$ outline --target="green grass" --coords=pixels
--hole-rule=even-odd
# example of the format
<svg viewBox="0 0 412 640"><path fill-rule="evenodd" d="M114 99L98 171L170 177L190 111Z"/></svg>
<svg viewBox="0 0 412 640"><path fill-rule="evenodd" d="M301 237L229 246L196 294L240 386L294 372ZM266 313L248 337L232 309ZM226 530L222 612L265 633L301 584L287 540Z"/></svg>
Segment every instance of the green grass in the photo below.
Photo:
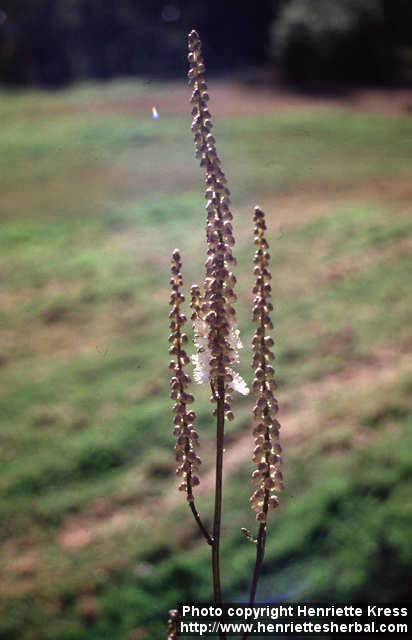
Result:
<svg viewBox="0 0 412 640"><path fill-rule="evenodd" d="M186 284L201 280L204 262L202 179L193 159L188 117L173 116L152 121L147 113L104 110L107 99L127 100L145 93L143 85L115 85L82 87L64 92L3 94L0 115L8 122L0 143L2 222L0 272L1 325L0 360L2 574L0 638L24 640L90 640L163 637L167 609L182 600L207 600L210 595L209 557L182 501L170 502L167 511L157 501L175 490L167 374L168 257L176 245L182 250ZM405 178L412 168L410 119L305 110L282 115L220 120L216 113L216 133L235 202L239 290L239 317L245 348L240 369L250 382L250 307L252 242L251 209L257 199L272 202L269 219L275 306L275 328L280 400L294 416L308 384L321 391L308 408L300 439L290 441L284 454L287 491L271 525L260 597L317 598L321 600L394 602L410 598L407 574L412 569L411 516L407 498L411 474L411 372L399 358L411 348L410 253L412 226ZM245 598L255 549L238 534L241 526L255 527L248 505L250 463L246 463L228 479L224 523L225 592L232 598ZM196 406L206 459L213 432L207 393L201 392ZM62 533L82 526L93 534L89 545L62 548ZM227 430L233 443L248 423L249 400L239 399L236 422ZM295 195L301 195L299 208L280 224L277 214ZM366 366L368 384L347 380L344 372ZM321 385L332 376L342 376L339 393ZM202 511L210 519L211 501L202 496ZM387 367L389 377L374 376L376 370ZM310 216L305 209L305 193L312 202ZM391 185L388 196L378 184Z"/></svg>

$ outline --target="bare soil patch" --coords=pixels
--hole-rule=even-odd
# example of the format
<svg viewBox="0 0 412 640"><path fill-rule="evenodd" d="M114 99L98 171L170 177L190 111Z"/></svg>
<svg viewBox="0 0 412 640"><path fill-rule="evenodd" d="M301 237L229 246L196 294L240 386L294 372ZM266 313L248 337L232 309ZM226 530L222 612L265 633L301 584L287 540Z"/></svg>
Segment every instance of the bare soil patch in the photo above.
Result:
<svg viewBox="0 0 412 640"><path fill-rule="evenodd" d="M221 79L211 79L209 83L212 97L212 109L222 117L251 116L283 113L291 110L312 108L319 109L341 108L356 112L395 115L412 112L412 89L406 88L397 90L356 88L334 95L306 94L280 86L251 86ZM188 99L190 95L190 89L183 81L158 85L147 81L140 95L95 97L78 107L81 111L91 111L98 114L117 113L151 116L154 105L161 116L177 116L188 115Z"/></svg>
<svg viewBox="0 0 412 640"><path fill-rule="evenodd" d="M355 362L340 372L327 375L321 380L307 382L294 392L292 396L281 397L281 408L280 419L283 426L282 442L290 444L304 439L324 429L325 425L319 422L316 408L318 402L339 391L344 393L354 389L360 390L376 384L388 383L396 377L400 370L405 370L410 367L412 344L402 352L398 347L387 347L373 354L365 361ZM158 500L150 499L150 503L98 511L92 505L87 513L69 517L58 532L58 542L63 551L70 552L89 544L98 537L110 535L116 532L153 520L154 514L173 509L181 497L174 482L171 490ZM242 464L249 462L253 445L250 423L247 423L225 452L224 469L225 478L229 477ZM201 496L210 491L214 484L214 469L210 467L202 475L197 495ZM205 451L213 449L213 443L204 442L202 449ZM359 439L358 445L364 441Z"/></svg>

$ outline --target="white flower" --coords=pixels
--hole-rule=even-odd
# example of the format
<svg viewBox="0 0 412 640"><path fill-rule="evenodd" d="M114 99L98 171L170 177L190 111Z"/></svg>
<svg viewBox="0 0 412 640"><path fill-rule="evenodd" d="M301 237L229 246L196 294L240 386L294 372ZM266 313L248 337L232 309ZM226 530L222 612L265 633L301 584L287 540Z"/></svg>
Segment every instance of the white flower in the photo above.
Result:
<svg viewBox="0 0 412 640"><path fill-rule="evenodd" d="M236 391L242 395L249 395L249 389L246 383L240 375L236 372L231 369L227 369L228 373L232 376L233 380L228 385L235 391Z"/></svg>
<svg viewBox="0 0 412 640"><path fill-rule="evenodd" d="M239 355L238 351L244 347L240 339L240 331L232 321L229 330L228 341L230 346L232 350L232 354L233 362L239 363Z"/></svg>
<svg viewBox="0 0 412 640"><path fill-rule="evenodd" d="M199 384L209 383L210 379L210 364L211 354L208 342L208 324L203 320L198 318L193 321L194 335L194 343L197 350L197 354L192 356L191 360L194 367L194 380ZM232 361L238 364L239 360L238 350L243 348L239 335L239 331L234 324L231 324L228 340L231 349ZM228 367L227 372L233 379L228 385L234 390L243 395L247 395L249 390L243 378L236 372Z"/></svg>
<svg viewBox="0 0 412 640"><path fill-rule="evenodd" d="M203 319L198 318L193 321L194 337L194 341L197 351L196 355L191 356L192 363L194 367L194 380L199 384L207 383L210 379L210 363L211 355L208 343L208 328L207 324Z"/></svg>
<svg viewBox="0 0 412 640"><path fill-rule="evenodd" d="M208 382L210 379L210 358L208 352L202 352L191 356L191 360L194 367L193 377L196 383L201 384Z"/></svg>

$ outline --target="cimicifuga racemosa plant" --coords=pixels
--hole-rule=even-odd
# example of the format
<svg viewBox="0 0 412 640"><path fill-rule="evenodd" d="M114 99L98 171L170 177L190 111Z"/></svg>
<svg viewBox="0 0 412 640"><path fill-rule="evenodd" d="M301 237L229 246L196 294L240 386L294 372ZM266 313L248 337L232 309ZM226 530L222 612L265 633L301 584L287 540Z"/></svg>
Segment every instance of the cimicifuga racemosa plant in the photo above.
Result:
<svg viewBox="0 0 412 640"><path fill-rule="evenodd" d="M190 290L191 319L195 352L192 358L194 382L210 386L216 429L214 506L212 526L210 532L199 515L194 495L199 484L198 470L201 463L198 453L199 440L195 424L196 416L191 406L195 398L187 391L191 381L187 369L190 359L185 351L189 339L183 329L187 319L182 310L184 300L181 256L177 249L172 253L170 310L171 396L173 400L173 432L176 439L175 448L177 467L176 472L181 482L179 489L184 493L200 531L211 548L211 560L214 603L222 604L220 561L220 544L222 509L223 462L225 422L234 418L232 403L233 391L247 396L249 390L245 382L236 370L242 345L236 323L235 294L236 277L233 272L236 262L232 252L235 242L233 232L230 194L212 133L212 121L200 38L196 31L191 31L188 40L189 82L193 88L191 98L195 154L204 172L207 250L204 279L201 285L193 284ZM253 457L256 467L252 477L256 487L251 499L251 505L259 524L257 538L247 535L256 545L256 560L249 601L254 602L257 584L265 548L268 511L278 505L277 493L283 488L280 466L279 424L275 418L278 407L274 394L275 388L272 351L273 341L267 334L267 330L272 328L270 313L272 312L268 246L265 236L264 213L256 207L254 215L256 252L254 260L256 283L254 290L253 318L258 324L253 341L253 392L256 397L256 404L253 410L255 446ZM177 630L176 616L169 620L169 638Z"/></svg>

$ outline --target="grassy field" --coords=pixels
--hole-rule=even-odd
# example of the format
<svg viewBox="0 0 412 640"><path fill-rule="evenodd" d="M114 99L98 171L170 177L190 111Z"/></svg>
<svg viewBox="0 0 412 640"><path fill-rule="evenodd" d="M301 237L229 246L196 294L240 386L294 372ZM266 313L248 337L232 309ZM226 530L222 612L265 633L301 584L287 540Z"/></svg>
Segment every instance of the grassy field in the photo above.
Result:
<svg viewBox="0 0 412 640"><path fill-rule="evenodd" d="M85 86L56 93L2 93L0 111L4 128L0 137L1 283L0 375L1 379L1 542L0 639L11 640L154 640L165 637L166 610L182 600L207 600L210 596L209 556L175 484L167 371L168 275L170 252L178 245L183 255L186 285L199 281L203 275L204 221L201 172L193 158L189 115L169 87L117 83L100 86ZM250 382L252 207L257 203L267 210L273 259L276 347L287 487L281 507L271 521L260 598L354 602L403 602L411 599L412 541L412 430L412 306L410 297L412 232L412 122L408 116L359 114L342 108L302 107L279 113L269 108L255 114L250 95L251 115L215 114L216 135L233 194L239 282L238 314L245 346L241 371ZM254 518L248 507L250 465L250 399L240 399L228 430L224 534L224 586L227 599L242 600L247 591L255 548L240 535L240 527L254 528ZM211 513L209 485L213 431L207 394L200 392L197 404L203 463L199 503L207 521ZM153 121L148 105L155 100L162 117Z"/></svg>

